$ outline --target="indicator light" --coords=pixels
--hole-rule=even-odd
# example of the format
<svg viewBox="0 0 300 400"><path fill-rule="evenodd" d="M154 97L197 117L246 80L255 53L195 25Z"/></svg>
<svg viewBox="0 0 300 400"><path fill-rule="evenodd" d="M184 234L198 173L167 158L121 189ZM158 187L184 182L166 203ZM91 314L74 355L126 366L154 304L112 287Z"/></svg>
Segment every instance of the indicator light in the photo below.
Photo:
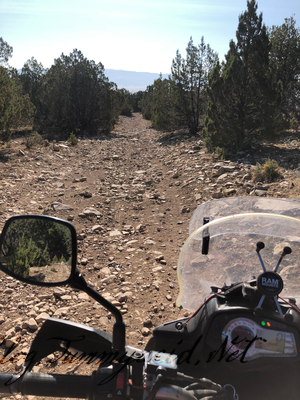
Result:
<svg viewBox="0 0 300 400"><path fill-rule="evenodd" d="M263 320L261 323L262 326L265 326L266 324Z"/></svg>
<svg viewBox="0 0 300 400"><path fill-rule="evenodd" d="M268 322L267 321L267 326L270 327L272 325Z"/></svg>

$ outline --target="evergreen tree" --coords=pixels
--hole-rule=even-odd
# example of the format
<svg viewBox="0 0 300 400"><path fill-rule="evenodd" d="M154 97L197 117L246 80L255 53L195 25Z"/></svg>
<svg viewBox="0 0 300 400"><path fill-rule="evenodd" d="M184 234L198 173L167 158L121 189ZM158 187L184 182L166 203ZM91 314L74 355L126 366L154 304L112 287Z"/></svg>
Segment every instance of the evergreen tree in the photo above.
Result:
<svg viewBox="0 0 300 400"><path fill-rule="evenodd" d="M100 131L110 131L112 128L121 109L117 107L121 104L114 84L109 82L107 77L104 74L104 66L100 63L96 63L85 58L79 50L75 49L69 56L62 54L60 58L54 60L54 64L47 72L43 78L43 90L40 96L41 104L36 117L40 130L47 132L56 132L69 136L71 132L82 134L94 134Z"/></svg>
<svg viewBox="0 0 300 400"><path fill-rule="evenodd" d="M11 129L13 126L17 127L23 124L31 124L33 120L34 108L28 96L22 94L22 89L18 82L16 70L8 67L8 61L12 56L13 48L0 37L0 139L6 141L10 141Z"/></svg>
<svg viewBox="0 0 300 400"><path fill-rule="evenodd" d="M41 257L41 265L46 266L46 265L50 265L51 263L51 259L49 253L48 246L47 244L43 251Z"/></svg>
<svg viewBox="0 0 300 400"><path fill-rule="evenodd" d="M66 263L66 260L63 255L62 255L59 261L61 263Z"/></svg>
<svg viewBox="0 0 300 400"><path fill-rule="evenodd" d="M245 143L250 141L253 135L261 134L265 135L273 131L279 118L278 109L281 97L281 84L276 81L269 67L269 57L270 45L267 33L266 27L262 22L262 14L257 15L257 5L255 0L247 0L247 10L239 18L239 25L236 33L237 43L230 41L230 48L226 56L226 60L221 67L218 63L210 77L210 83L208 93L210 98L205 123L205 130L207 146L212 149L217 146L229 148L238 147Z"/></svg>
<svg viewBox="0 0 300 400"><path fill-rule="evenodd" d="M132 108L133 110L131 103L131 94L128 90L124 89L121 89L120 92L121 95L123 100L123 107L121 111L121 115L130 116L128 117L132 116Z"/></svg>
<svg viewBox="0 0 300 400"><path fill-rule="evenodd" d="M143 98L144 92L145 91L139 91L137 92L132 94L131 97L131 103L133 110L133 112L141 112L141 109L139 105L140 100Z"/></svg>
<svg viewBox="0 0 300 400"><path fill-rule="evenodd" d="M25 234L23 234L18 244L18 245L10 255L10 261L8 264L8 269L14 273L21 276L26 277L28 277L29 273L30 265L28 258L28 241L26 238Z"/></svg>
<svg viewBox="0 0 300 400"><path fill-rule="evenodd" d="M161 74L158 79L154 81L153 88L153 92L151 108L151 121L154 128L158 130L170 130L176 126L174 110L171 98L171 83L169 79L162 79Z"/></svg>
<svg viewBox="0 0 300 400"><path fill-rule="evenodd" d="M300 119L300 82L299 78L300 74L300 29L296 27L296 22L293 17L285 19L285 23L280 26L274 26L270 29L269 33L271 45L270 59L271 67L274 72L276 79L281 81L283 89L282 96L282 100L280 106L280 110L288 120L289 119L294 116Z"/></svg>
<svg viewBox="0 0 300 400"><path fill-rule="evenodd" d="M143 99L144 93L143 91L139 91L135 93L132 93L125 89L120 89L119 91L124 97L124 105L122 110L121 113L123 115L131 116L133 111L134 112L141 112L141 108L139 105L139 101Z"/></svg>
<svg viewBox="0 0 300 400"><path fill-rule="evenodd" d="M162 130L174 129L182 127L188 128L191 133L196 133L199 129L200 120L204 117L207 104L207 89L209 75L218 59L218 55L204 42L203 36L200 45L195 46L191 37L186 50L186 59L184 59L178 51L172 62L171 75L168 79L163 80L161 76L152 85L148 87L140 104L142 107L143 118L150 119L155 129Z"/></svg>
<svg viewBox="0 0 300 400"><path fill-rule="evenodd" d="M152 114L152 103L153 95L154 85L149 85L143 95L143 97L139 102L139 106L141 109L143 118L147 120L151 120Z"/></svg>
<svg viewBox="0 0 300 400"><path fill-rule="evenodd" d="M8 61L12 56L13 49L8 43L4 41L2 37L0 37L0 65L5 66L7 66Z"/></svg>
<svg viewBox="0 0 300 400"><path fill-rule="evenodd" d="M35 122L37 122L37 116L41 114L41 93L43 86L43 81L45 76L46 70L44 69L42 64L32 57L31 59L27 60L23 67L19 76L19 79L22 85L23 93L28 95L31 101L37 110L36 115Z"/></svg>
<svg viewBox="0 0 300 400"><path fill-rule="evenodd" d="M204 116L207 104L207 94L206 90L209 76L218 59L218 55L210 48L209 44L205 44L203 36L201 42L198 46L195 46L191 37L186 50L186 59L182 58L181 54L177 51L176 56L173 60L171 69L172 99L178 122L188 127L191 133L195 133L199 128L199 124L200 118Z"/></svg>
<svg viewBox="0 0 300 400"><path fill-rule="evenodd" d="M9 141L12 127L17 127L23 125L32 125L35 109L28 96L22 94L22 88L18 81L14 70L10 70L0 65L0 130L2 134L0 132L0 138L5 141Z"/></svg>

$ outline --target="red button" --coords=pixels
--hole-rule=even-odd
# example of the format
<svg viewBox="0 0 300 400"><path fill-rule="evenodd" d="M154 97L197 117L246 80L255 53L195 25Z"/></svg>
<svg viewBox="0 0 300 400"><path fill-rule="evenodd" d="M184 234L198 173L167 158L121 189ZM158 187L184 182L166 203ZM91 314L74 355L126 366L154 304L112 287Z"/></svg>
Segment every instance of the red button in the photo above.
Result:
<svg viewBox="0 0 300 400"><path fill-rule="evenodd" d="M116 389L123 389L124 383L124 372L120 372L122 373L119 373L117 378L116 385Z"/></svg>

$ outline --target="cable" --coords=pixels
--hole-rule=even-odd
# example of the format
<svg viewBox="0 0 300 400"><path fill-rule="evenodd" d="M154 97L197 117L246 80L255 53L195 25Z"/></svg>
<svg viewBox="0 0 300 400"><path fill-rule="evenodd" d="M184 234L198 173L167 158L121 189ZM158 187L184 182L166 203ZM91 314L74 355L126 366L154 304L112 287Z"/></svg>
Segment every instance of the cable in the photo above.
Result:
<svg viewBox="0 0 300 400"><path fill-rule="evenodd" d="M200 307L186 320L184 324L187 325L188 322L196 315L209 300L222 292L222 290L218 291L220 292L214 293L206 299Z"/></svg>
<svg viewBox="0 0 300 400"><path fill-rule="evenodd" d="M278 297L278 298L287 304L291 307L297 312L300 314L300 309L296 306L292 304L285 299L279 296Z"/></svg>

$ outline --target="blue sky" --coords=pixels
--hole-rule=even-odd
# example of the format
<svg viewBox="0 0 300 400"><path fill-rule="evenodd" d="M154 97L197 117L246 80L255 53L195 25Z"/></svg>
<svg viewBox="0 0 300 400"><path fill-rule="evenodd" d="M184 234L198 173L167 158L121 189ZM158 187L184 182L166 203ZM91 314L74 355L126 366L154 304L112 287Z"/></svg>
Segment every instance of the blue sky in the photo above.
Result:
<svg viewBox="0 0 300 400"><path fill-rule="evenodd" d="M230 39L234 39L238 23L238 16L246 10L247 0L85 0L0 0L0 34L14 49L10 65L20 69L27 60L33 56L46 67L50 67L54 59L59 57L62 53L69 54L75 48L81 50L84 56L97 62L102 62L105 68L145 72L170 73L172 60L175 56L177 48L184 57L185 49L191 35L195 44L200 43L201 35L222 58L227 51ZM258 0L258 11L263 13L263 20L267 26L284 24L284 19L293 15L300 27L300 0Z"/></svg>

